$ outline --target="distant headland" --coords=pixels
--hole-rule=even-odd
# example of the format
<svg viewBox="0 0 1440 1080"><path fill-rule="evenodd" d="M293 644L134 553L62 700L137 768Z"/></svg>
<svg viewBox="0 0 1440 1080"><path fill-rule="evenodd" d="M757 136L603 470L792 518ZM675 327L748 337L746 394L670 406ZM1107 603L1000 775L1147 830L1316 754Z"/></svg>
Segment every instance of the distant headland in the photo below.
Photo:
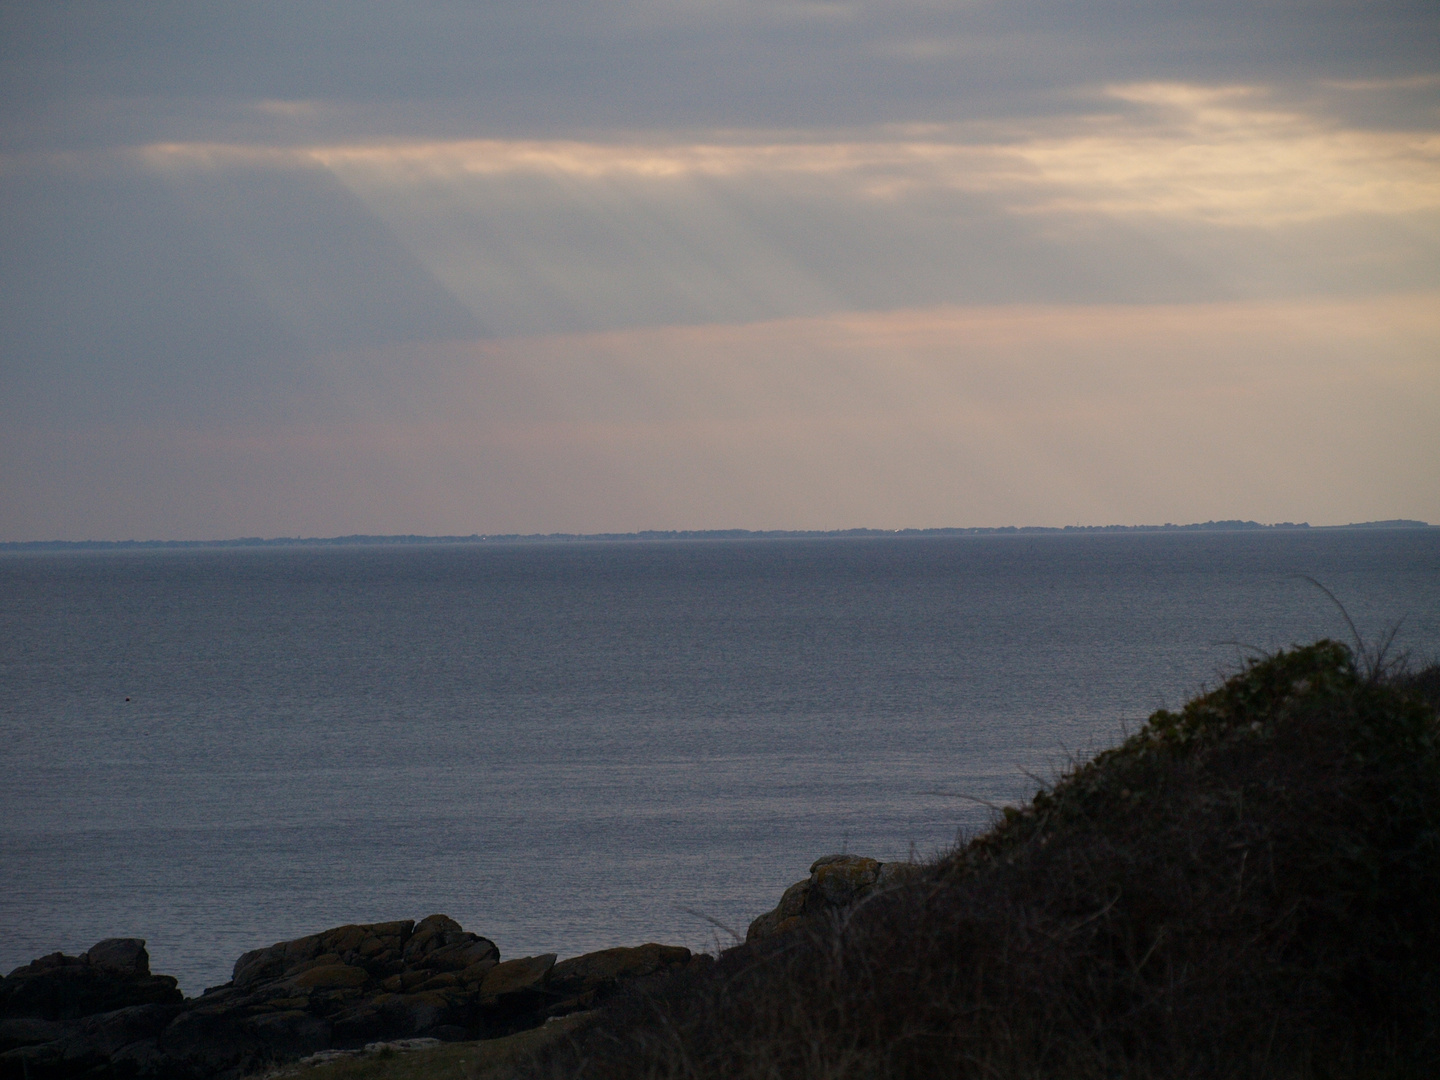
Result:
<svg viewBox="0 0 1440 1080"><path fill-rule="evenodd" d="M918 537L1195 532L1232 532L1365 529L1425 529L1434 527L1420 520L1394 519L1325 526L1286 522L1264 524L1249 520L1230 519L1187 524L1133 525L1101 525L909 528L905 529L777 530L718 529L708 530L648 530L626 533L581 533L430 535L404 534L385 535L357 534L333 537L249 537L209 540L49 540L0 542L0 552L237 548L301 546L321 547L379 545L532 544L538 543L690 541Z"/></svg>

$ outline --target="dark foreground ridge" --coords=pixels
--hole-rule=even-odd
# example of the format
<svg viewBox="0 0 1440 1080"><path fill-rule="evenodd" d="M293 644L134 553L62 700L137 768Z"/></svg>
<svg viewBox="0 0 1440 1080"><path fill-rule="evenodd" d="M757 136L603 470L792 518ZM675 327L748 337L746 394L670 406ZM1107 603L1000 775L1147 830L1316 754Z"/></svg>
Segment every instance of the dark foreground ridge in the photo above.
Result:
<svg viewBox="0 0 1440 1080"><path fill-rule="evenodd" d="M222 548L307 547L344 547L374 545L415 545L655 542L678 541L932 537L1180 532L1235 532L1354 529L1431 529L1425 521L1402 519L1353 523L1341 526L1315 526L1289 522L1263 524L1250 520L1231 519L1179 525L1029 526L884 529L858 528L839 530L650 530L628 533L483 534L434 536L408 534L386 535L358 534L327 538L310 537L238 538L220 540L26 541L0 542L0 552L49 551L174 550Z"/></svg>
<svg viewBox="0 0 1440 1080"><path fill-rule="evenodd" d="M853 855L824 857L717 960L660 944L608 950L557 963L553 954L501 962L494 944L443 917L336 929L241 956L230 983L184 1001L170 978L150 975L142 941L103 941L82 957L46 956L0 980L0 1079L79 1077L168 1080L240 1076L326 1049L415 1036L486 1041L539 1027L519 1058L507 1055L503 1072L476 1065L469 1080L632 1078L865 1080L894 1078L1433 1077L1440 1067L1440 666L1410 673L1326 641L1261 660L1177 713L1159 711L1127 742L1075 767L1026 806L1006 808L992 828L930 864L886 864ZM423 1064L390 1073L383 1058L352 1078L426 1076Z"/></svg>
<svg viewBox="0 0 1440 1080"><path fill-rule="evenodd" d="M1135 736L1072 771L950 855L884 882L885 866L858 859L823 861L710 969L616 1001L587 1029L554 1043L528 1075L533 1077L864 1080L947 1078L1435 1077L1440 1069L1440 667L1407 674L1373 659L1358 666L1346 647L1322 642L1264 659L1178 712L1157 712Z"/></svg>

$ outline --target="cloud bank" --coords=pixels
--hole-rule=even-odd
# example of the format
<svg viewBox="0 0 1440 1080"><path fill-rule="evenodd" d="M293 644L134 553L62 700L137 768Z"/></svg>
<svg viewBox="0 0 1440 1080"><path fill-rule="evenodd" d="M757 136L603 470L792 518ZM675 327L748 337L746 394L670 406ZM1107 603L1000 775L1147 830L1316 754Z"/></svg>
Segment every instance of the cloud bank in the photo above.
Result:
<svg viewBox="0 0 1440 1080"><path fill-rule="evenodd" d="M1081 23L1059 6L696 3L545 6L503 16L426 3L412 21L386 5L360 6L343 20L310 5L116 9L82 4L4 13L8 59L0 176L0 539L48 538L1096 523L1245 517L1323 522L1440 515L1440 73L1424 47L1437 30L1424 6L1295 5L1267 13L1196 3L1165 12L1098 4Z"/></svg>

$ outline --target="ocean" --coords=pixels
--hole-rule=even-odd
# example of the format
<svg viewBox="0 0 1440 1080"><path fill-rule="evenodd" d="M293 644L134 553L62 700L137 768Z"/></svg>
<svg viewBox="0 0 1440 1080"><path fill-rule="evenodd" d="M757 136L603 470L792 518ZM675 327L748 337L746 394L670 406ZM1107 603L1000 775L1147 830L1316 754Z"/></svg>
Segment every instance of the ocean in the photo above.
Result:
<svg viewBox="0 0 1440 1080"><path fill-rule="evenodd" d="M842 850L889 860L939 853L1065 766L1223 678L1255 651L1351 632L1309 574L1339 597L1365 639L1378 642L1399 622L1396 644L1426 658L1440 654L1440 529L1351 530L263 548L0 554L0 972L57 949L75 954L105 936L145 937L155 971L177 976L187 994L224 982L241 952L336 925L446 914L495 941L505 957L657 941L713 949L773 904L818 856Z"/></svg>

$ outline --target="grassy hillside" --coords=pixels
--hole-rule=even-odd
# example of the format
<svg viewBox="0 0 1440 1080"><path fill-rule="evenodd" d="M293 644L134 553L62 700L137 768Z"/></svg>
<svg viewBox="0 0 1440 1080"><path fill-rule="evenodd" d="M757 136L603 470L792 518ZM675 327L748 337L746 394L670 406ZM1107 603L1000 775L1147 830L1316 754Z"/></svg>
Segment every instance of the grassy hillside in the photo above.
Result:
<svg viewBox="0 0 1440 1080"><path fill-rule="evenodd" d="M731 949L708 971L614 1004L589 1029L555 1043L528 1070L535 1077L745 1078L1032 1077L1399 1077L1440 1075L1440 674L1434 666L1412 675L1359 664L1343 645L1322 642L1261 660L1177 713L1157 712L1133 738L1074 769L1025 808L1007 810L993 829L923 870L914 881L776 938Z"/></svg>

